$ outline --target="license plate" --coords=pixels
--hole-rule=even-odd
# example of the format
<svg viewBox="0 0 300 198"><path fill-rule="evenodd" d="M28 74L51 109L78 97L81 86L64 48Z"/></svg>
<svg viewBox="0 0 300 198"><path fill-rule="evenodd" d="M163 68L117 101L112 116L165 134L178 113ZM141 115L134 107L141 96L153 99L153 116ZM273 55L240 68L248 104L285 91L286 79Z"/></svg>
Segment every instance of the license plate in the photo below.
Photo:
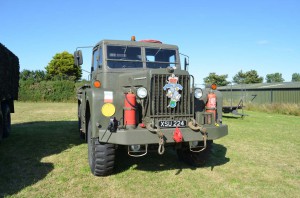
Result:
<svg viewBox="0 0 300 198"><path fill-rule="evenodd" d="M172 120L169 120L165 121L159 121L159 126L162 127L168 128L179 127L185 127L186 125L186 121Z"/></svg>

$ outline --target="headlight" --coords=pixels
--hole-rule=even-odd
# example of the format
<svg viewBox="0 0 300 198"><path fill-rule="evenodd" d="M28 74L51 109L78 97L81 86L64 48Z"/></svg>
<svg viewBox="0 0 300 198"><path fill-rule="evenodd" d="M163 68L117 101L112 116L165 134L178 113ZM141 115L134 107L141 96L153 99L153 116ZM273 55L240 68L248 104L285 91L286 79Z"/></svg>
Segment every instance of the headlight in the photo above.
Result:
<svg viewBox="0 0 300 198"><path fill-rule="evenodd" d="M142 87L140 87L139 89L138 87L137 94L139 98L145 98L147 96L147 92L146 88Z"/></svg>
<svg viewBox="0 0 300 198"><path fill-rule="evenodd" d="M202 97L203 94L202 89L198 88L196 89L195 90L194 94L195 98L197 98L198 99Z"/></svg>

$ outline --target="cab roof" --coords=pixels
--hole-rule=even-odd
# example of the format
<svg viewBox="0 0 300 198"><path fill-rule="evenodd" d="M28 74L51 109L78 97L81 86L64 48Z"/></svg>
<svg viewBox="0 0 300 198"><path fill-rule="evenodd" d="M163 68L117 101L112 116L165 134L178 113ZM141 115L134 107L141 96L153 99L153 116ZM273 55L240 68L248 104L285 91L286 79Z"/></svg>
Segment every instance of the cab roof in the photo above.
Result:
<svg viewBox="0 0 300 198"><path fill-rule="evenodd" d="M169 44L158 43L154 43L142 41L134 41L116 40L111 40L106 39L102 40L95 45L95 47L103 44L106 45L119 45L130 46L147 47L160 48L173 49L178 50L178 46Z"/></svg>

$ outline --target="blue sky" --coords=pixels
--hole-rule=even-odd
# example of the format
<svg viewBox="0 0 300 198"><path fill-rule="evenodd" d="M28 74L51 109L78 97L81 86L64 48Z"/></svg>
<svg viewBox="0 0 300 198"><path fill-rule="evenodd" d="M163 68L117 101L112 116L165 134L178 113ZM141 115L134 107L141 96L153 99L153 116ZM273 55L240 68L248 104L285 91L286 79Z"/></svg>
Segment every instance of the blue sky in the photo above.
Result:
<svg viewBox="0 0 300 198"><path fill-rule="evenodd" d="M228 74L227 81L232 81L232 77L240 70L244 72L251 70L256 70L260 76L264 77L268 74L278 72L282 74L285 81L291 81L292 73L300 73L300 0L254 0L250 1L192 0L179 1L173 0L154 0L150 1L134 0L117 0L113 1L89 0L82 1L74 0L53 0L49 1L35 0L0 0L0 42L12 51L19 57L21 70L25 69L34 70L43 70L51 60L54 55L63 51L73 52L78 46L93 45L103 39L129 40L132 35L136 36L137 40L148 39L160 40L165 43L178 45L181 52L190 56L189 72L195 77L196 84L203 84L203 78L214 72L219 75ZM83 50L84 60L83 69L90 70L91 58L91 49ZM87 72L82 75L87 78Z"/></svg>

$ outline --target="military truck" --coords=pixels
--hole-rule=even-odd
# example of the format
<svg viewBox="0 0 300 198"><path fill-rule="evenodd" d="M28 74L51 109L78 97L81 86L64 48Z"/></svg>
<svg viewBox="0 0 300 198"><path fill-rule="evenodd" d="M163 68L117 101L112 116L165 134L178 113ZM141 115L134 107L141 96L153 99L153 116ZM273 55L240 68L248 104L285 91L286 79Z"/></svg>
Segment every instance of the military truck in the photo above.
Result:
<svg viewBox="0 0 300 198"><path fill-rule="evenodd" d="M129 41L111 40L103 40L97 43L93 48L90 84L85 85L79 88L77 93L78 103L79 136L87 141L89 165L92 173L96 176L103 176L112 174L115 164L116 148L125 148L129 156L136 157L144 156L149 152L155 150L162 155L167 147L172 147L176 149L179 159L196 166L203 164L209 155L213 140L220 138L228 134L228 126L222 123L222 94L216 90L216 85L204 89L194 87L194 78L187 70L188 62L187 55L184 59L184 65L181 66L179 49L176 45L165 44L156 40L146 40L136 41L134 36ZM83 65L82 51L77 48L74 54L75 65Z"/></svg>
<svg viewBox="0 0 300 198"><path fill-rule="evenodd" d="M18 99L19 76L19 61L17 56L15 55L3 45L0 42L0 99L1 103L0 112L0 141L5 137L6 137L10 134L11 126L11 118L10 113L14 113L14 100Z"/></svg>

